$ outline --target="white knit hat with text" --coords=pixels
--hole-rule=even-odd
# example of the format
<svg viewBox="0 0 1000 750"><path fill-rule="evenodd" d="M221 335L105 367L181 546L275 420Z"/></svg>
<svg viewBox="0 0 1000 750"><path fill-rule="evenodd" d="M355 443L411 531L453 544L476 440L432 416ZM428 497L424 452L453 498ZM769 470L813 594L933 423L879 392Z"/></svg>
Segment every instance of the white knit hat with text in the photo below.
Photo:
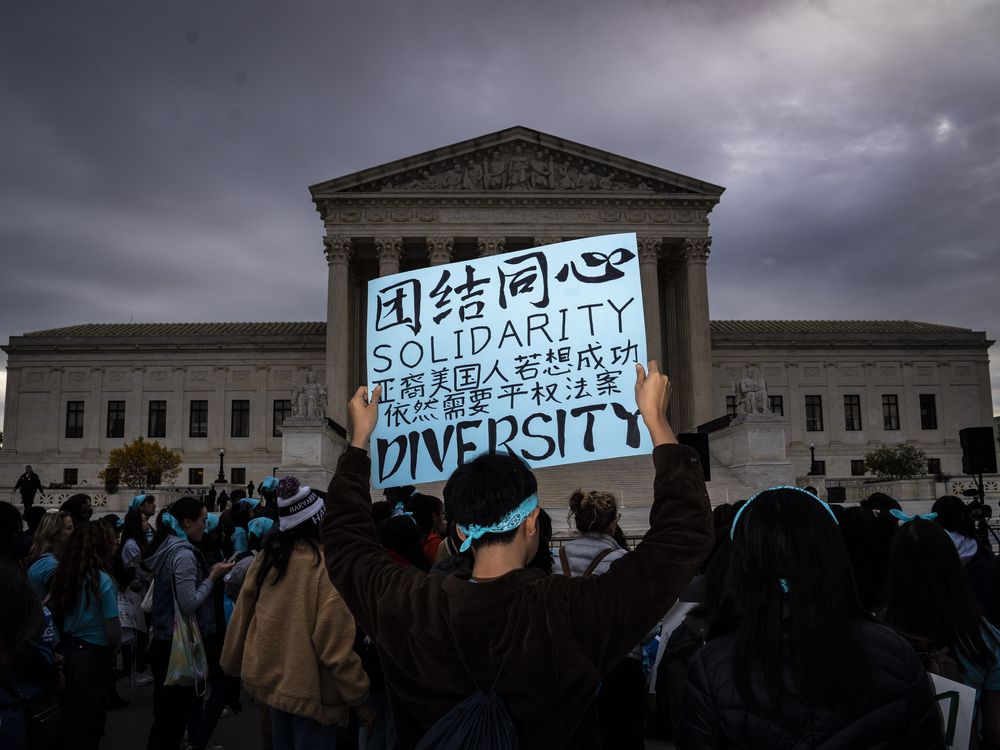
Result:
<svg viewBox="0 0 1000 750"><path fill-rule="evenodd" d="M325 501L307 486L301 486L296 478L292 476L286 476L280 480L277 492L277 500L280 530L285 531L295 527L307 521L312 521L318 524L325 512Z"/></svg>

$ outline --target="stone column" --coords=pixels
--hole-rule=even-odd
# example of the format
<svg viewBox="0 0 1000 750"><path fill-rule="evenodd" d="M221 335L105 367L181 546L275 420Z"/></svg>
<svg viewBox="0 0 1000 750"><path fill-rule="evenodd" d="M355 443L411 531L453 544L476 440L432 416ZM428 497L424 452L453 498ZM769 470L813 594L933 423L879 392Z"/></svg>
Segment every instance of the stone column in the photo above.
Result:
<svg viewBox="0 0 1000 750"><path fill-rule="evenodd" d="M478 238L478 248L480 257L485 257L505 253L505 247L506 237L500 236L483 236Z"/></svg>
<svg viewBox="0 0 1000 750"><path fill-rule="evenodd" d="M20 391L21 367L11 367L8 359L5 406L4 429L4 445L7 450L17 450L18 414L18 395Z"/></svg>
<svg viewBox="0 0 1000 750"><path fill-rule="evenodd" d="M351 239L342 237L325 239L325 253L328 265L328 286L326 352L326 386L328 394L328 415L340 425L347 426L347 403L351 396L349 343L349 266L353 251Z"/></svg>
<svg viewBox="0 0 1000 750"><path fill-rule="evenodd" d="M711 337L708 296L707 273L707 261L711 244L711 237L685 238L686 305L688 313L688 347L692 389L690 403L692 411L689 415L689 427L693 428L715 417L712 405L711 363Z"/></svg>
<svg viewBox="0 0 1000 750"><path fill-rule="evenodd" d="M380 277L396 274L400 272L400 261L402 254L402 239L399 237L383 237L375 239L376 254L378 262L379 272Z"/></svg>
<svg viewBox="0 0 1000 750"><path fill-rule="evenodd" d="M444 236L428 236L426 240L429 265L434 266L443 265L452 262L453 247L454 241L452 237Z"/></svg>
<svg viewBox="0 0 1000 750"><path fill-rule="evenodd" d="M640 237L638 241L641 289L643 298L647 359L659 360L661 368L666 368L666 364L662 360L660 308L658 273L659 252L663 241L653 237Z"/></svg>
<svg viewBox="0 0 1000 750"><path fill-rule="evenodd" d="M533 245L536 247L558 243L562 241L561 236L535 236L533 239Z"/></svg>
<svg viewBox="0 0 1000 750"><path fill-rule="evenodd" d="M693 371L690 360L690 318L687 302L687 279L682 249L673 257L673 284L675 332L677 344L676 351L676 372L671 374L675 379L674 393L672 400L675 407L671 416L673 428L678 431L687 431L692 423L691 399Z"/></svg>
<svg viewBox="0 0 1000 750"><path fill-rule="evenodd" d="M85 451L89 454L97 454L100 449L100 441L104 434L101 429L103 406L101 395L102 391L102 380L104 368L95 366L91 371L91 389L89 403L92 413L85 415L85 424L84 441Z"/></svg>

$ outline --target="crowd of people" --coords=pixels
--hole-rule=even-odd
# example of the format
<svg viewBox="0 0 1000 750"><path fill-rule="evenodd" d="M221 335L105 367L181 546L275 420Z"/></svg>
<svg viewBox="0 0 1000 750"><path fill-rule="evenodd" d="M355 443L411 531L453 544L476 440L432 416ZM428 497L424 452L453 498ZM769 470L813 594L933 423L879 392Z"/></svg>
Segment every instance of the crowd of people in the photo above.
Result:
<svg viewBox="0 0 1000 750"><path fill-rule="evenodd" d="M159 509L154 495L136 495L122 519L112 513L95 520L88 496L73 496L57 511L0 504L0 748L99 748L121 687L152 685L153 707L146 748L208 748L223 712L251 712L264 748L641 748L650 731L671 737L678 748L944 748L944 728L931 676L975 687L974 743L977 748L1000 748L1000 563L961 499L942 496L928 515L911 517L891 497L876 494L855 508L826 504L812 488L773 487L738 503L711 508L697 452L679 444L666 418L670 381L653 364L637 368L636 403L654 447L649 531L633 549L621 532L618 499L600 488L580 489L567 500L574 538L553 548L551 518L539 505L535 475L525 463L511 454L481 455L454 470L439 498L398 486L372 504L368 441L377 420L380 391L360 388L350 403L351 441L326 492L284 475L226 498L185 496Z"/></svg>

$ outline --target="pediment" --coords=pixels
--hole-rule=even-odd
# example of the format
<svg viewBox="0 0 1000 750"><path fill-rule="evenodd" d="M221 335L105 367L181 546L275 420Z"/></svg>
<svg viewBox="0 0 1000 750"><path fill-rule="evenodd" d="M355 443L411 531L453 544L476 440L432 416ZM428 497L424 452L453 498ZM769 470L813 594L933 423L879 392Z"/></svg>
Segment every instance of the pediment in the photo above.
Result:
<svg viewBox="0 0 1000 750"><path fill-rule="evenodd" d="M458 192L489 193L503 192L518 193L554 192L589 193L687 194L718 198L725 188L670 171L523 127L514 127L496 133L391 162L315 185L310 188L314 198L333 193L408 193L421 194Z"/></svg>

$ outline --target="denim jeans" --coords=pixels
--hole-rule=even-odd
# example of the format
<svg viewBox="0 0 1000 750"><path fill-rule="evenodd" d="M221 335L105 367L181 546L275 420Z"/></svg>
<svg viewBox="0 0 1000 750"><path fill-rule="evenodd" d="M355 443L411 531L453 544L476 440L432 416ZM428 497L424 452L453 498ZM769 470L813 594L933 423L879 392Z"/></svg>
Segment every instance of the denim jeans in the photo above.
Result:
<svg viewBox="0 0 1000 750"><path fill-rule="evenodd" d="M334 750L336 746L338 729L336 725L325 726L312 719L285 712L271 706L270 711L273 745L274 750Z"/></svg>

